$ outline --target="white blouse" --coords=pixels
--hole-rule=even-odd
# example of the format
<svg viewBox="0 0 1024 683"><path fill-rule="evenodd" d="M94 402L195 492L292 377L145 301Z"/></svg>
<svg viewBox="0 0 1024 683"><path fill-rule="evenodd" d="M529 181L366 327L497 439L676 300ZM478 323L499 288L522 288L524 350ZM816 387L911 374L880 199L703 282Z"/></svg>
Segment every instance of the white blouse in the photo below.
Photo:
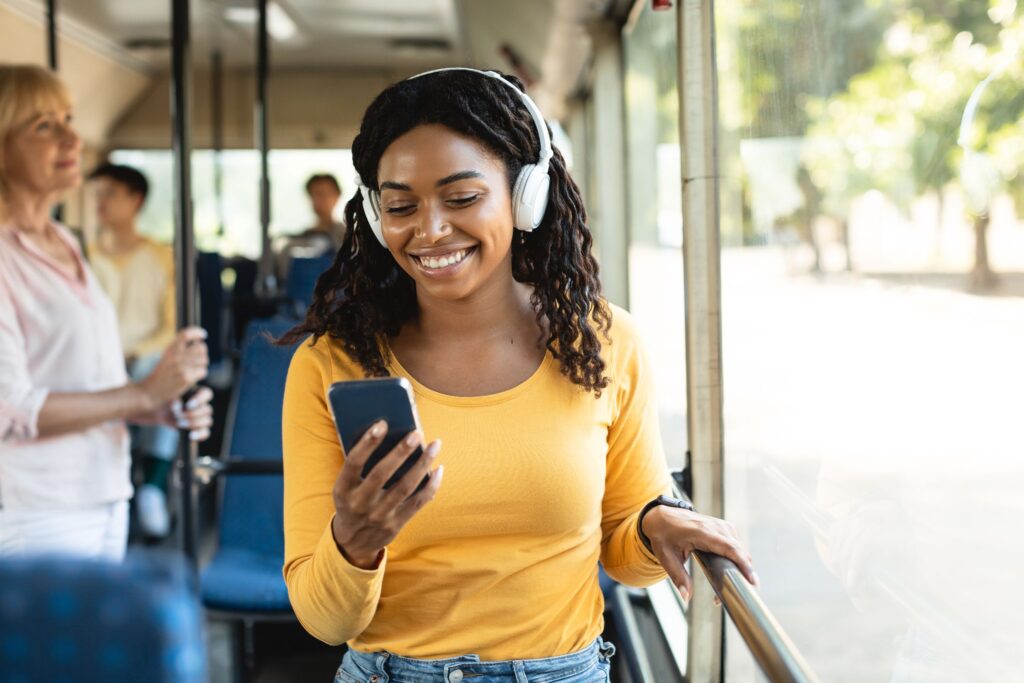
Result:
<svg viewBox="0 0 1024 683"><path fill-rule="evenodd" d="M94 392L124 386L127 379L114 309L84 260L70 231L57 225L57 233L69 246L85 279L84 283L9 225L0 224L0 508L7 510L72 508L126 500L131 497L129 435L124 421L114 420L77 432L49 438L38 438L37 418L49 392Z"/></svg>

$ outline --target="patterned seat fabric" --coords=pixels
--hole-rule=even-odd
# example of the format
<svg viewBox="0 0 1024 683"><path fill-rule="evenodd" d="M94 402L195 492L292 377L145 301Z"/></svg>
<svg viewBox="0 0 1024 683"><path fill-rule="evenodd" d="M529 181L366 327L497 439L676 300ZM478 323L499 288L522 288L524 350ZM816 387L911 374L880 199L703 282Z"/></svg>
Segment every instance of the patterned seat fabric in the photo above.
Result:
<svg viewBox="0 0 1024 683"><path fill-rule="evenodd" d="M207 680L202 613L191 577L181 557L166 553L131 554L123 564L52 556L0 559L0 678L6 683L77 683L133 681L189 683Z"/></svg>

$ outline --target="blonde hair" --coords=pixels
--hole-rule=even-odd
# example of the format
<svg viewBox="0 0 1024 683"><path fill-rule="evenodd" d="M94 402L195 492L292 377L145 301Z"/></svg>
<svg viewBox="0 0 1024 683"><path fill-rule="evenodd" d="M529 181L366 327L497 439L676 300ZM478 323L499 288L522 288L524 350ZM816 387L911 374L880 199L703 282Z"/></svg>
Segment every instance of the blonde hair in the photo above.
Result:
<svg viewBox="0 0 1024 683"><path fill-rule="evenodd" d="M0 64L0 213L2 213L2 199L5 192L3 153L7 138L14 128L35 115L57 105L63 109L70 108L72 100L65 84L52 72L40 66L24 64Z"/></svg>

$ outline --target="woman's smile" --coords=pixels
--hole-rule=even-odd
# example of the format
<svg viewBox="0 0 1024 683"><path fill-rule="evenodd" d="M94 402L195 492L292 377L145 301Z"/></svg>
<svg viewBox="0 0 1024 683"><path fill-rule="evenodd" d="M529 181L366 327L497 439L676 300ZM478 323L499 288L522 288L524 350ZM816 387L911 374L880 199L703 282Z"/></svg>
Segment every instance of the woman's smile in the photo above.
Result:
<svg viewBox="0 0 1024 683"><path fill-rule="evenodd" d="M452 276L460 272L467 261L478 251L476 246L457 249L439 249L425 250L419 253L410 253L410 258L420 271L431 277L443 277Z"/></svg>

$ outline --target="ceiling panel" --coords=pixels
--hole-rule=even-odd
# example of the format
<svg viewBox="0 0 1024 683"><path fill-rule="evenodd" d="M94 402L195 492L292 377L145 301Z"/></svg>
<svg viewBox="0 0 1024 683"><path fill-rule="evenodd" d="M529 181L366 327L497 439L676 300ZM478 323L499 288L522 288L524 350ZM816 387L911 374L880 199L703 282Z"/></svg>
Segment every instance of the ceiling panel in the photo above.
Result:
<svg viewBox="0 0 1024 683"><path fill-rule="evenodd" d="M388 68L462 62L465 58L453 0L276 0L299 30L294 39L271 41L272 64L293 67L307 66L321 68ZM169 59L170 18L168 2L140 2L136 0L78 0L60 5L60 13L85 26L156 68L165 68ZM244 21L230 21L228 9L252 10L252 0L192 0L192 35L194 59L202 60L216 48L221 49L229 66L249 65L255 62L255 26Z"/></svg>

